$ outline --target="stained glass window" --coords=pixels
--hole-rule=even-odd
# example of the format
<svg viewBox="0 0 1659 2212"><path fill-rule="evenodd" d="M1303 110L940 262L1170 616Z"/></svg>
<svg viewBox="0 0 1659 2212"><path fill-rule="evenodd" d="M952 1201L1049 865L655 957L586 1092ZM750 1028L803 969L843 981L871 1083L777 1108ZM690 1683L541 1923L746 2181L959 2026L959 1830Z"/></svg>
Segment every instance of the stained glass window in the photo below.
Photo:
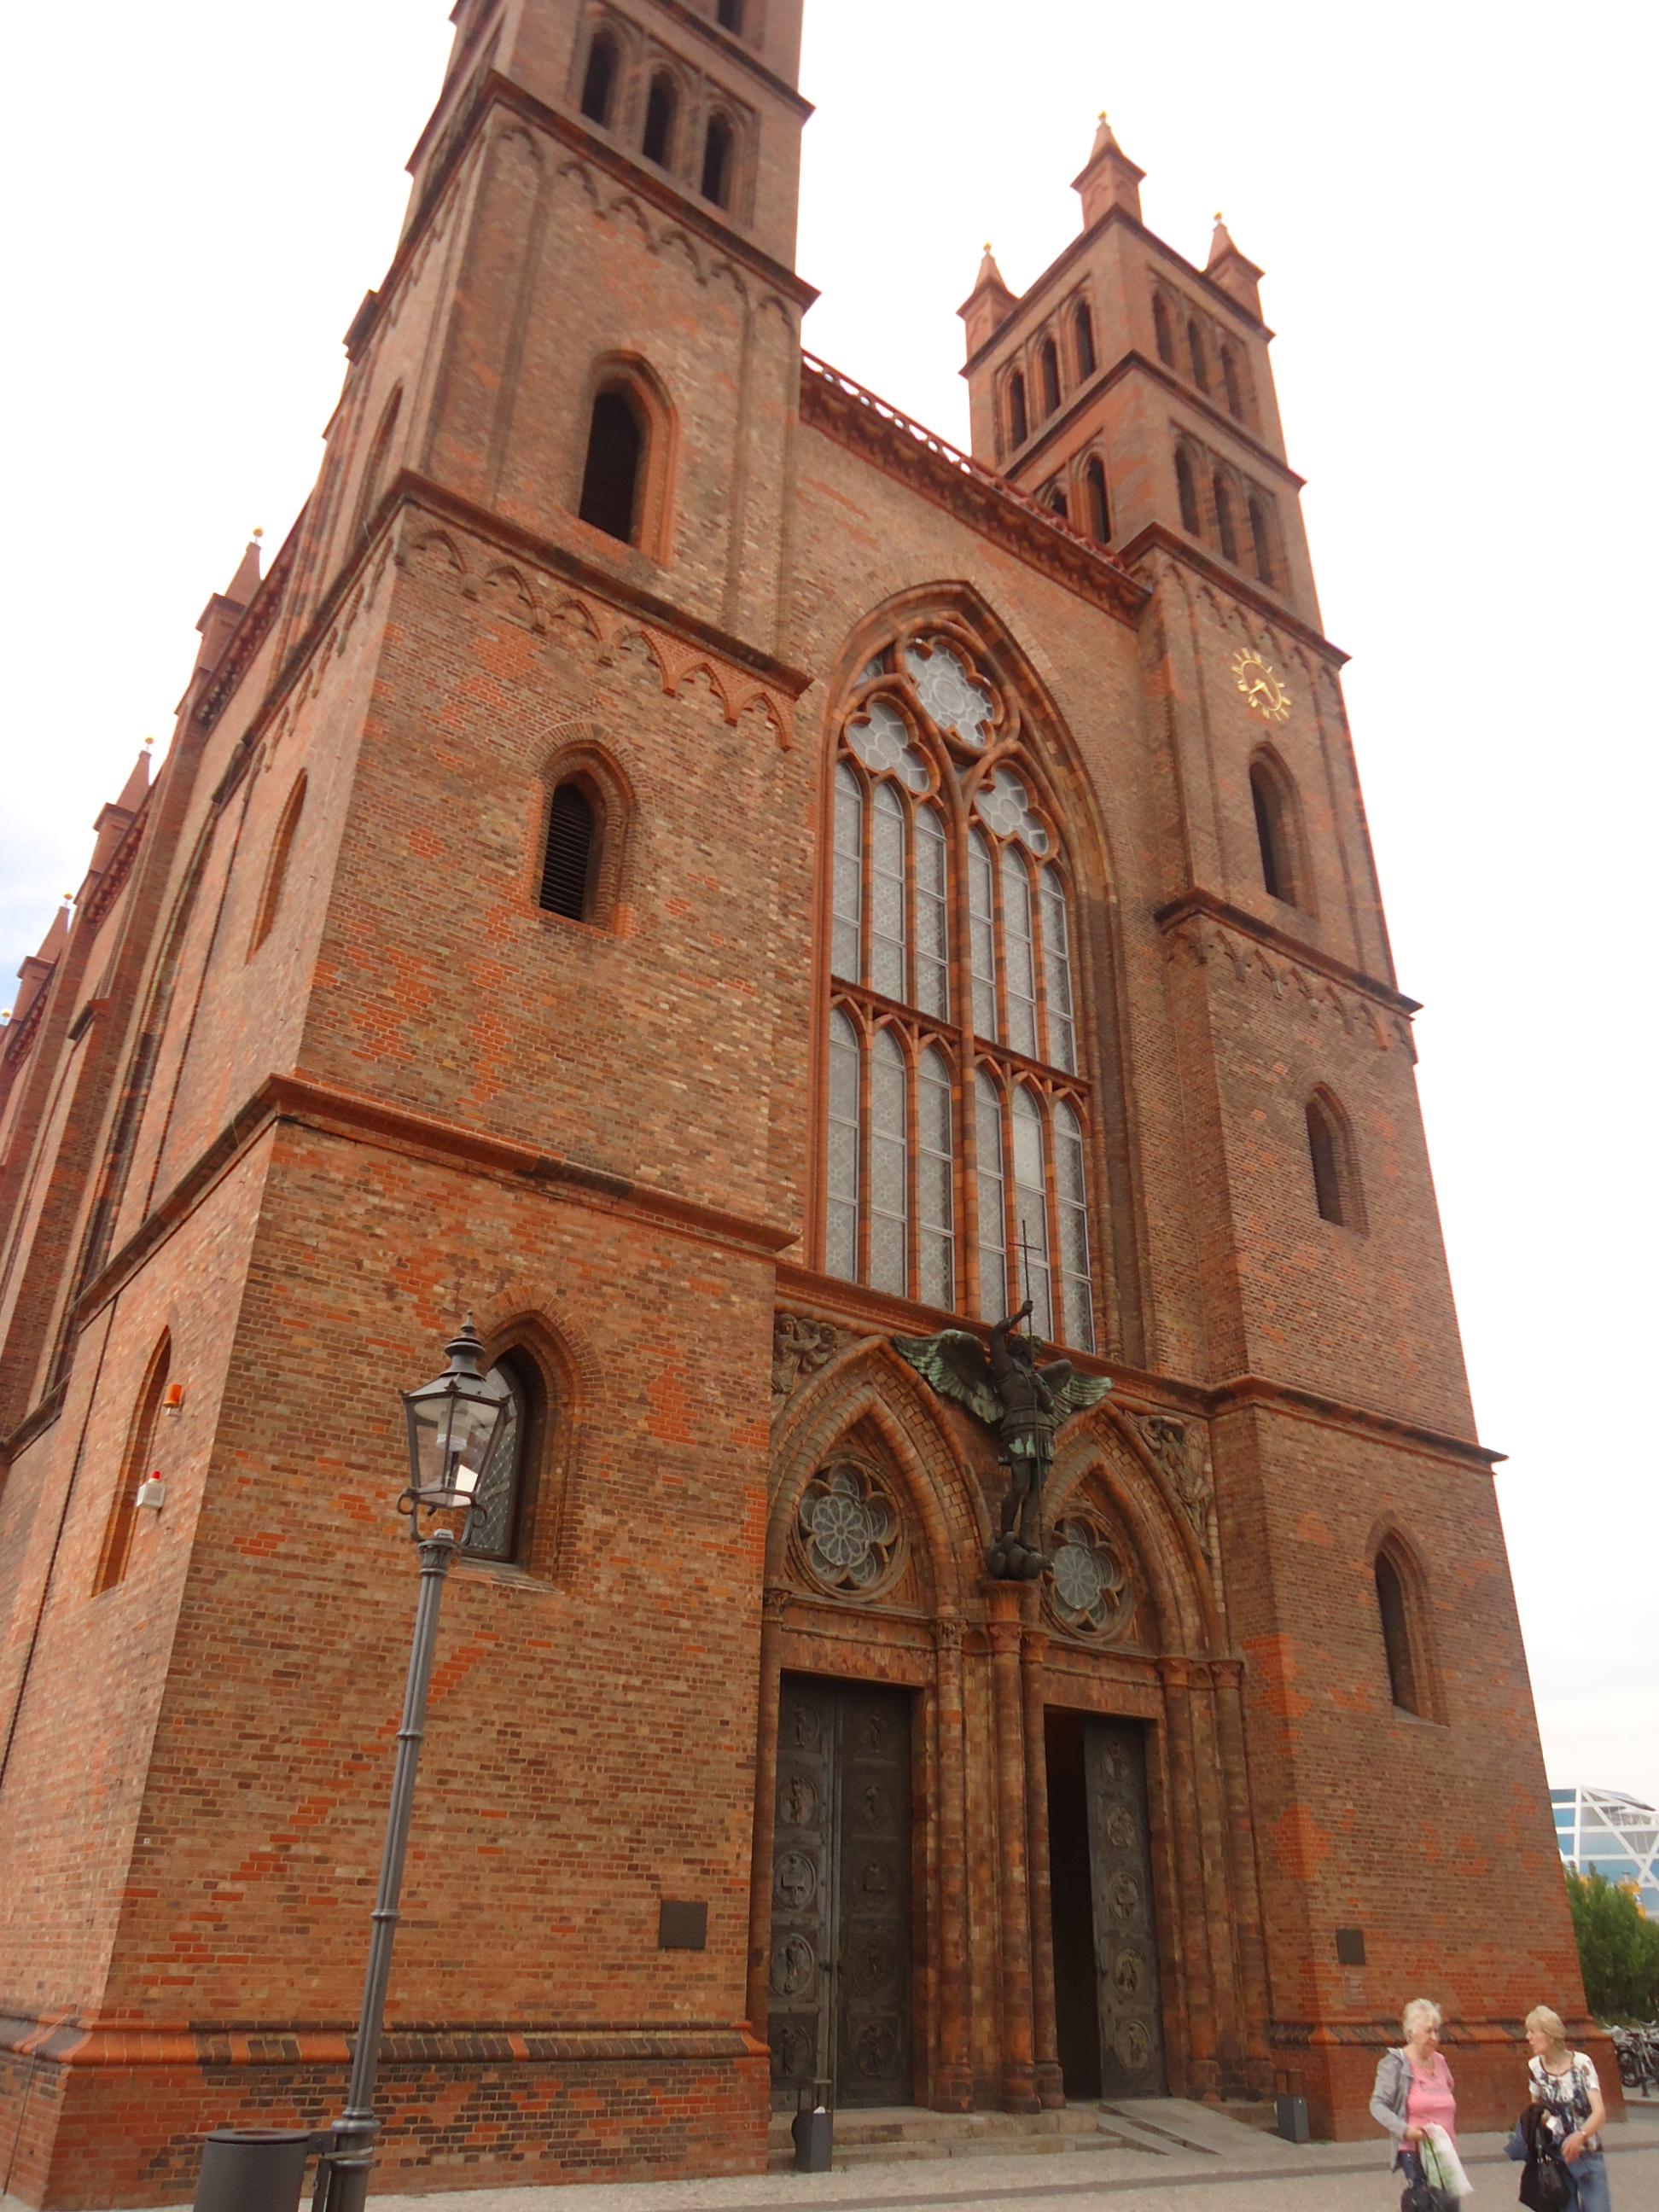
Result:
<svg viewBox="0 0 1659 2212"><path fill-rule="evenodd" d="M1091 1350L1095 1345L1086 1191L1086 1158L1081 1125L1073 1106L1064 1099L1054 1102L1053 1116L1064 1341Z"/></svg>
<svg viewBox="0 0 1659 2212"><path fill-rule="evenodd" d="M981 1318L995 1321L1007 1314L1006 1190L1003 1148L1003 1117L1000 1095L994 1080L981 1066L975 1075L975 1114L979 1219L980 1307Z"/></svg>
<svg viewBox="0 0 1659 2212"><path fill-rule="evenodd" d="M863 792L857 773L843 761L837 768L836 781L832 973L854 982L861 976Z"/></svg>
<svg viewBox="0 0 1659 2212"><path fill-rule="evenodd" d="M824 1267L830 1273L950 1312L964 1303L957 1232L977 1251L980 1314L996 1321L1023 1297L1028 1265L1036 1333L1089 1350L1095 1345L1088 1180L1088 1116L1069 895L1053 819L1039 811L1035 763L1010 738L1023 725L1005 705L998 676L943 636L895 643L866 660L842 729L835 776L831 969L837 983L830 1041ZM973 758L994 743L1000 753L988 776ZM954 788L971 795L966 813L947 803ZM1028 1082L1030 1062L1050 1073Z"/></svg>
<svg viewBox="0 0 1659 2212"><path fill-rule="evenodd" d="M949 960L948 847L945 828L936 807L921 806L915 814L915 1004L922 1012L944 1019L950 1011Z"/></svg>
<svg viewBox="0 0 1659 2212"><path fill-rule="evenodd" d="M1012 1049L1034 1059L1037 1054L1036 973L1030 881L1023 861L1012 846L1003 848L1002 865L1005 976L1007 1016L1007 1042Z"/></svg>
<svg viewBox="0 0 1659 2212"><path fill-rule="evenodd" d="M873 796L871 960L871 987L890 999L903 1001L907 997L907 947L906 826L903 804L890 781L878 783Z"/></svg>
<svg viewBox="0 0 1659 2212"><path fill-rule="evenodd" d="M1049 1064L1068 1073L1077 1073L1078 1065L1071 967L1069 922L1065 890L1054 869L1047 869L1042 875L1042 910L1048 1026L1048 1055Z"/></svg>
<svg viewBox="0 0 1659 2212"><path fill-rule="evenodd" d="M878 1031L873 1046L871 1090L871 1281L874 1287L904 1296L908 1290L908 1082L904 1053L890 1028Z"/></svg>
<svg viewBox="0 0 1659 2212"><path fill-rule="evenodd" d="M830 1017L830 1124L826 1260L829 1272L850 1281L859 1279L860 1055L856 1030L849 1016L838 1007Z"/></svg>
<svg viewBox="0 0 1659 2212"><path fill-rule="evenodd" d="M1041 1338L1054 1335L1051 1294L1044 1136L1042 1112L1031 1091L1022 1085L1015 1091L1012 1107L1015 1206L1019 1246L1016 1261L1021 1291L1033 1301L1032 1331Z"/></svg>
<svg viewBox="0 0 1659 2212"><path fill-rule="evenodd" d="M870 701L860 716L848 725L847 743L874 775L887 771L896 774L912 792L920 793L927 789L927 769L911 742L910 732L902 715L890 700L878 696Z"/></svg>
<svg viewBox="0 0 1659 2212"><path fill-rule="evenodd" d="M923 707L941 730L956 735L967 744L981 749L988 742L996 705L990 691L973 683L961 658L942 641L933 640L926 652L915 646L905 649L904 664Z"/></svg>
<svg viewBox="0 0 1659 2212"><path fill-rule="evenodd" d="M950 1310L955 1303L954 1228L954 1152L952 1139L952 1097L950 1069L939 1048L931 1047L922 1054L919 1072L918 1122L918 1198L921 1300L929 1304Z"/></svg>
<svg viewBox="0 0 1659 2212"><path fill-rule="evenodd" d="M969 844L969 877L974 1028L980 1036L994 1042L1000 1036L996 1010L996 976L994 868L989 842L977 829L970 834Z"/></svg>

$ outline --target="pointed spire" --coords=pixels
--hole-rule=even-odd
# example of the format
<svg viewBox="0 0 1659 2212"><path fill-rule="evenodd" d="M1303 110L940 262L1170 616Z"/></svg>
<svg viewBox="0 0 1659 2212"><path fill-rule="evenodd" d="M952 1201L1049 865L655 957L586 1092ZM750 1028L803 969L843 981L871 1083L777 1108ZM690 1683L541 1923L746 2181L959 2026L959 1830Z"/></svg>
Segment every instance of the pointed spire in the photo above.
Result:
<svg viewBox="0 0 1659 2212"><path fill-rule="evenodd" d="M1263 271L1238 251L1221 212L1218 210L1205 273L1259 322L1261 317L1259 286Z"/></svg>
<svg viewBox="0 0 1659 2212"><path fill-rule="evenodd" d="M1094 143L1087 163L1073 185L1082 197L1084 228L1089 229L1115 209L1139 222L1141 219L1139 185L1146 173L1126 155L1117 140L1104 109L1099 114Z"/></svg>
<svg viewBox="0 0 1659 2212"><path fill-rule="evenodd" d="M130 815L136 813L142 805L149 789L153 738L146 737L142 749L115 804Z"/></svg>
<svg viewBox="0 0 1659 2212"><path fill-rule="evenodd" d="M968 353L970 360L1007 319L1018 305L1017 296L1008 289L995 259L991 243L987 240L974 289L957 313L965 323Z"/></svg>
<svg viewBox="0 0 1659 2212"><path fill-rule="evenodd" d="M234 575L223 597L244 609L251 604L261 580L261 542L264 533L262 528L255 528Z"/></svg>
<svg viewBox="0 0 1659 2212"><path fill-rule="evenodd" d="M71 894L64 894L64 904L58 909L35 955L26 957L17 970L19 988L11 1012L12 1023L21 1022L50 979L69 939Z"/></svg>

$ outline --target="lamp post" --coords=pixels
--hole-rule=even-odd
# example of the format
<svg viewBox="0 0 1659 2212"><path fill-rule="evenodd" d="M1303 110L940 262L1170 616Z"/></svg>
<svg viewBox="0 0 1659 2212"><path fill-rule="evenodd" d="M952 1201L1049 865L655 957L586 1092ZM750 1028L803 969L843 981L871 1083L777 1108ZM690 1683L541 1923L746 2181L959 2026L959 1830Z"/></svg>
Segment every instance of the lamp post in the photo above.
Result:
<svg viewBox="0 0 1659 2212"><path fill-rule="evenodd" d="M420 1559L418 1597L362 2006L345 2109L332 2131L325 2212L359 2212L365 2203L379 2127L373 2108L386 1996L417 1768L445 1579L469 1527L479 1480L489 1465L506 1416L510 1393L502 1379L480 1372L483 1350L470 1316L446 1348L449 1364L443 1376L404 1397L410 1465L410 1486L398 1500ZM437 1514L461 1515L461 1533L429 1525Z"/></svg>

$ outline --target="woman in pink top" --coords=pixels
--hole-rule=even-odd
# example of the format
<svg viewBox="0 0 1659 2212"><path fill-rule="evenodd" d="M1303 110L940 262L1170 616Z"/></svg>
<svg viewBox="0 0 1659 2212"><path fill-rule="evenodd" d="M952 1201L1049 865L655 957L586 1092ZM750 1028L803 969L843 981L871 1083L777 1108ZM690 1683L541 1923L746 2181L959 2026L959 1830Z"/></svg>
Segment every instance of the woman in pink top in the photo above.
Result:
<svg viewBox="0 0 1659 2212"><path fill-rule="evenodd" d="M1439 2047L1442 2016L1438 2007L1421 1997L1407 2005L1401 2020L1405 2045L1386 2051L1379 2063L1370 2107L1373 2118L1395 2138L1395 2165L1403 2167L1413 2182L1424 2179L1418 2149L1430 2124L1443 2128L1455 2144L1455 2112L1453 2075Z"/></svg>

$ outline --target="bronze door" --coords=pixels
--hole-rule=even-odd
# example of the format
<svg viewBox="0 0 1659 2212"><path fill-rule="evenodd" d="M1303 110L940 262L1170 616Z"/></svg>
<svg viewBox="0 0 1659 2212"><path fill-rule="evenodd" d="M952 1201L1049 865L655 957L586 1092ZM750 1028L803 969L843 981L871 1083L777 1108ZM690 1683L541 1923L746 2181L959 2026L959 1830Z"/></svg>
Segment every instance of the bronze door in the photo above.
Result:
<svg viewBox="0 0 1659 2212"><path fill-rule="evenodd" d="M793 2107L799 2087L819 2079L830 2081L837 2103L850 2106L903 2105L911 2101L909 1890L911 1838L909 1698L903 1692L786 1674L781 1691L773 1878L769 2028L775 2101Z"/></svg>
<svg viewBox="0 0 1659 2212"><path fill-rule="evenodd" d="M1101 2092L1103 2098L1163 2094L1166 2090L1148 1827L1144 1731L1138 1723L1090 1718L1085 1732L1085 1771L1100 2030Z"/></svg>

